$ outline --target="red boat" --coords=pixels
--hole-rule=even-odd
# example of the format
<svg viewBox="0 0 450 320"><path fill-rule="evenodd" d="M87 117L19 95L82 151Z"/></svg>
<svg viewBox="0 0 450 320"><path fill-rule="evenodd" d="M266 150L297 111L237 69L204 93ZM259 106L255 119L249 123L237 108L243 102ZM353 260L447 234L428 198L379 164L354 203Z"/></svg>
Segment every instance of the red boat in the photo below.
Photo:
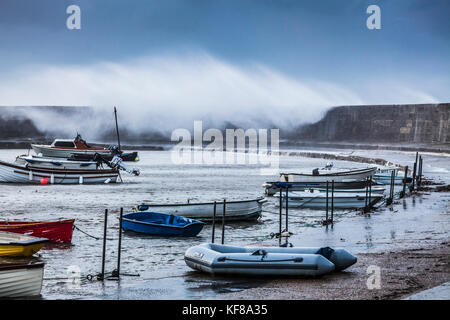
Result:
<svg viewBox="0 0 450 320"><path fill-rule="evenodd" d="M4 231L24 234L36 237L49 239L51 242L66 243L71 243L72 238L74 219L64 219L66 220L46 221L0 221L0 231Z"/></svg>

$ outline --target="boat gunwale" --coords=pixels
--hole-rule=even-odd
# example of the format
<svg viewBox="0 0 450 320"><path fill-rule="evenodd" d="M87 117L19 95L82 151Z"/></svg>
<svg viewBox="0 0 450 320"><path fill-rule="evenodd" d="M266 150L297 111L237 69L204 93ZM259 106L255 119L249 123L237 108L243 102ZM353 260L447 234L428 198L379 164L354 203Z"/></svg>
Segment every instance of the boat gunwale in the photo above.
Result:
<svg viewBox="0 0 450 320"><path fill-rule="evenodd" d="M209 263L202 260L198 260L194 258L185 256L184 259L193 263L196 263L204 266L210 268L213 273L219 271L213 270L217 268L226 269L233 269L231 268L240 269L281 269L304 270L318 270L318 265L302 264L279 264L271 265L263 264L264 261L247 261L242 264L236 263L221 263L213 262Z"/></svg>
<svg viewBox="0 0 450 320"><path fill-rule="evenodd" d="M76 147L76 143L74 148L59 147L48 145L31 144L32 149L34 147L40 148L54 150L52 149L67 151L91 151L95 152L99 151L102 152L106 152L110 153L112 151L106 148L98 148L100 149L94 148L80 148Z"/></svg>
<svg viewBox="0 0 450 320"><path fill-rule="evenodd" d="M12 168L25 171L31 171L39 173L39 172L44 173L50 173L73 174L117 174L120 172L117 170L112 170L108 169L100 170L89 170L67 169L58 169L42 168L25 165L17 165L0 160L0 166L3 166ZM13 171L20 174L24 172L19 172Z"/></svg>
<svg viewBox="0 0 450 320"><path fill-rule="evenodd" d="M0 220L0 231L6 231L3 229L12 229L28 227L50 226L55 225L69 224L73 224L75 221L75 219L65 219L63 220L39 221L18 221Z"/></svg>
<svg viewBox="0 0 450 320"><path fill-rule="evenodd" d="M368 173L372 171L376 172L377 167L373 167L369 168L366 168L362 169L352 170L341 172L332 173L320 174L316 175L304 173L280 173L280 176L292 175L297 176L318 177L323 177L342 176L353 175L357 174Z"/></svg>
<svg viewBox="0 0 450 320"><path fill-rule="evenodd" d="M3 271L11 270L28 269L42 268L46 265L45 264L44 262L35 262L31 263L0 263L0 272Z"/></svg>
<svg viewBox="0 0 450 320"><path fill-rule="evenodd" d="M183 206L204 205L214 205L214 201L212 202L191 203L180 203L160 204L144 204L144 203L137 206L137 207L142 206L156 207L160 207L171 206L169 207L176 206ZM254 201L260 203L264 203L268 201L265 197L259 197L257 198L248 200L244 200L226 201L226 204L243 203L248 202L252 202ZM223 204L223 201L216 201L216 204L221 205L219 204Z"/></svg>

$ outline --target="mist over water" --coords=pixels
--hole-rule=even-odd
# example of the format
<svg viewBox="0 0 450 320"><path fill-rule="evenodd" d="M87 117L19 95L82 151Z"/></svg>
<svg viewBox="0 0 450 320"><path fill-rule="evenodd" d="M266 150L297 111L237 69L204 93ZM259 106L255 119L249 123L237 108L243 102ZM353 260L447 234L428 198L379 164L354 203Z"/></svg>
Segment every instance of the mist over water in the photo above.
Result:
<svg viewBox="0 0 450 320"><path fill-rule="evenodd" d="M329 82L291 77L267 66L256 63L249 63L245 65L231 64L205 53L182 56L149 56L117 63L104 62L87 65L40 65L26 66L0 77L0 105L21 106L89 106L94 108L87 113L66 115L56 112L29 111L21 115L26 118L31 118L38 129L45 132L62 134L71 137L78 131L89 139L95 139L114 128L113 105L118 107L121 127L137 136L154 132L168 136L176 128L192 129L194 120L204 120L203 128L224 128L229 124L244 128L274 128L289 129L302 124L320 120L329 108L339 105L357 105L371 102L345 87ZM419 92L415 102L429 102L434 98Z"/></svg>

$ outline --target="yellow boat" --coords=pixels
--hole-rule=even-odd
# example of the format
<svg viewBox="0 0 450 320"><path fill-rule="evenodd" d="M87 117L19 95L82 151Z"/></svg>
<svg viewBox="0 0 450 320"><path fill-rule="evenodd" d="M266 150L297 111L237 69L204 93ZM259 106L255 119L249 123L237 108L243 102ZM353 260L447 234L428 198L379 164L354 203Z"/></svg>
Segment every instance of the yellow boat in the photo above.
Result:
<svg viewBox="0 0 450 320"><path fill-rule="evenodd" d="M4 256L15 257L26 257L31 256L37 252L43 247L44 243L48 242L50 240L43 238L39 238L26 235L8 232L0 232L0 257L6 257Z"/></svg>

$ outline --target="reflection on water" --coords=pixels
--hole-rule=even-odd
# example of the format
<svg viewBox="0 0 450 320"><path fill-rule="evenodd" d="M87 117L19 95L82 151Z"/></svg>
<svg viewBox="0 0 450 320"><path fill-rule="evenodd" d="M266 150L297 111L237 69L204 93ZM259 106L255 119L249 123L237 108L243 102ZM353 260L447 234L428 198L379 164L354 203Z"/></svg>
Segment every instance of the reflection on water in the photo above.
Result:
<svg viewBox="0 0 450 320"><path fill-rule="evenodd" d="M75 218L77 227L93 237L102 238L105 207L109 209L106 271L110 272L117 267L118 216L121 206L126 213L141 202L173 202L227 200L259 197L263 194L262 184L266 181L275 180L277 176L261 176L259 166L231 165L175 165L171 163L169 151L140 151L140 162L132 165L142 170L139 177L122 174L125 183L106 185L1 185L0 199L2 206L1 219L42 219ZM231 279L221 280L193 272L184 263L183 254L188 247L211 240L211 225L207 224L198 236L191 238L178 238L146 237L126 232L122 235L121 272L131 274L139 274L139 277L124 276L120 282L121 290L117 291L118 283L114 281L97 282L87 280L85 276L98 274L101 269L102 242L74 229L73 245L46 245L40 252L41 258L46 262L45 275L46 279L42 293L44 298L53 299L106 297L113 298L140 298L155 289L147 298L179 298L212 297L222 290L240 290L249 284L243 280L235 282ZM334 225L322 226L325 215L325 210L289 209L289 230L295 234L288 240L296 246L320 246L343 247L355 253L371 250L382 250L397 245L400 239L413 240L427 237L438 238L450 231L448 217L448 198L443 193L427 195L425 202L420 195L398 201L390 210L378 210L366 216L351 210L335 211ZM225 243L236 245L278 245L278 239L271 238L269 234L279 232L278 208L275 199L269 197L260 220L256 222L228 223L225 229ZM326 160L295 157L281 157L280 166L283 171L309 170L323 166ZM449 182L449 158L425 156L425 174ZM364 156L384 157L388 160L411 166L415 153L397 153L374 151L366 151ZM83 277L80 288L68 288L64 279L70 266L78 266ZM0 159L11 161L24 150L0 150ZM341 161L334 161L335 167L364 167L364 164ZM216 242L220 242L221 226L220 221L216 227ZM434 164L439 170L433 172ZM431 229L437 234L428 234Z"/></svg>

